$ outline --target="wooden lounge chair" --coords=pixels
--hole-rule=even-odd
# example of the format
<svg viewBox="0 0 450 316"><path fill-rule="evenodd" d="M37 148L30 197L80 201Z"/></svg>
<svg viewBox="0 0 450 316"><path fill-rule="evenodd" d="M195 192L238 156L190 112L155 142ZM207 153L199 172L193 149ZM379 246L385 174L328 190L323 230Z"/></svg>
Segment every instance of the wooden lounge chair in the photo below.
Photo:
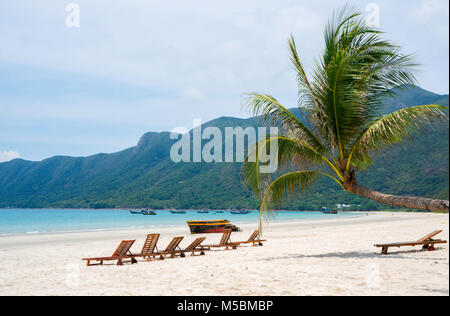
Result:
<svg viewBox="0 0 450 316"><path fill-rule="evenodd" d="M194 254L199 251L200 255L205 255L205 250L209 250L205 247L200 245L202 244L201 243L207 238L205 237L202 237L195 239L190 245L183 250L183 254L186 253L191 252L191 255L196 255Z"/></svg>
<svg viewBox="0 0 450 316"><path fill-rule="evenodd" d="M91 261L99 261L98 265L102 265L104 261L110 261L117 260L117 265L123 265L123 260L130 259L132 264L137 263L137 262L132 254L131 255L130 249L133 244L134 244L135 240L123 240L114 252L112 256L108 257L83 258L82 260L88 261L87 262L87 266L92 266Z"/></svg>
<svg viewBox="0 0 450 316"><path fill-rule="evenodd" d="M388 250L390 247L394 247L415 246L422 245L424 250L425 249L429 251L434 251L435 249L435 244L444 244L448 242L443 240L437 239L431 239L435 236L441 233L443 231L441 230L437 230L421 238L416 241L404 242L384 244L376 244L375 247L377 247L382 248L382 249L381 253L386 255L388 254Z"/></svg>
<svg viewBox="0 0 450 316"><path fill-rule="evenodd" d="M140 254L132 255L134 257L150 258L150 257L159 255L159 252L157 247L157 243L159 239L160 235L161 234L148 234L147 237Z"/></svg>
<svg viewBox="0 0 450 316"><path fill-rule="evenodd" d="M263 246L262 242L264 242L267 240L263 240L258 238L259 234L259 230L255 230L247 241L234 242L232 243L240 245L243 244L247 244L251 243L253 247L254 246Z"/></svg>
<svg viewBox="0 0 450 316"><path fill-rule="evenodd" d="M174 237L164 251L160 251L156 252L153 251L145 253L145 257L147 257L147 261L151 261L152 258L160 256L159 257L160 260L164 260L166 255L170 255L171 258L173 258L178 254L180 254L180 256L184 257L184 252L180 249L179 245L181 241L182 241L184 237ZM155 249L156 247L156 242L155 244Z"/></svg>
<svg viewBox="0 0 450 316"><path fill-rule="evenodd" d="M148 234L140 254L133 255L134 257L138 257L147 258L149 262L154 257L160 256L159 260L160 259L164 259L164 255L169 254L173 256L179 253L181 257L185 257L184 252L190 252L193 254L196 252L201 252L201 254L204 254L204 248L199 245L205 240L206 237L198 238L185 249L181 250L178 245L184 237L178 237L174 238L164 251L160 252L157 247L157 243L161 234Z"/></svg>
<svg viewBox="0 0 450 316"><path fill-rule="evenodd" d="M221 240L219 244L208 245L204 245L203 247L208 249L209 250L211 248L225 248L227 251L229 248L236 249L237 249L238 244L234 243L233 244L230 240L230 238L232 231L232 229L228 229L224 230Z"/></svg>
<svg viewBox="0 0 450 316"><path fill-rule="evenodd" d="M160 258L162 261L165 257L165 255L170 255L171 258L173 258L177 255L175 254L181 254L183 253L179 246L184 237L174 237L164 251L159 253L160 254Z"/></svg>

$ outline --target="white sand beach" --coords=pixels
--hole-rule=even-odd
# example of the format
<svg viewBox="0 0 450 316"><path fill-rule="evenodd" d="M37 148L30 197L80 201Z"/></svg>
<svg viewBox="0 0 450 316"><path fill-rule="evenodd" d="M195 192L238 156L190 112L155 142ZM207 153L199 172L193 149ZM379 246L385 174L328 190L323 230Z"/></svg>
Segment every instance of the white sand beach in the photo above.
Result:
<svg viewBox="0 0 450 316"><path fill-rule="evenodd" d="M388 256L380 255L380 249L373 247L375 243L415 240L437 229L445 230L438 238L449 240L449 216L442 214L407 213L371 213L371 215L335 220L281 223L265 225L264 236L267 241L263 247L242 246L236 250L207 252L205 256L180 258L148 262L140 260L138 264L118 266L113 262L100 266L87 267L81 258L92 256L109 256L122 239L137 239L132 251L138 253L147 234L155 231L131 230L0 237L0 295L245 295L449 295L449 253L447 245L439 246L435 252L422 251L420 247L392 248ZM197 236L189 235L187 227L160 230L160 248L164 248L173 236L184 235L183 248ZM243 232L232 233L232 241L246 240L256 226L256 224L243 226ZM206 235L208 243L219 241L220 234Z"/></svg>

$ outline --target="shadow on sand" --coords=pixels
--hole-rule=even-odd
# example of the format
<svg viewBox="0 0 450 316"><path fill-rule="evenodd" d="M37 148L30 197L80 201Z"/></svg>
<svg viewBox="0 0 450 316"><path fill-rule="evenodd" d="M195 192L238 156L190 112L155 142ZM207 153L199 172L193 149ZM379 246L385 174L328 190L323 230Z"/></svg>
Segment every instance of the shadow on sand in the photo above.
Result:
<svg viewBox="0 0 450 316"><path fill-rule="evenodd" d="M360 252L356 251L352 252L333 252L329 253L308 255L296 254L290 254L285 256L273 257L262 259L259 260L263 261L267 261L283 259L296 259L319 258L336 258L347 259L351 258L370 259L396 259L419 260L442 261L448 260L445 257L433 258L423 256L417 257L404 256L408 254L421 253L428 253L428 251L420 249L422 250L397 251L393 251L387 255L383 255L380 253L370 252ZM435 252L443 251L445 248L436 248Z"/></svg>

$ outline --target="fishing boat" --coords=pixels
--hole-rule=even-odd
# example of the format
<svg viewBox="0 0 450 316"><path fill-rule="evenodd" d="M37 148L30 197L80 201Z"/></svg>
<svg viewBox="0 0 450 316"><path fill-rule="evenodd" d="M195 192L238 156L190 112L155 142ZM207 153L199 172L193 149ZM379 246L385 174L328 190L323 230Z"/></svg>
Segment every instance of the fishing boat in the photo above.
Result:
<svg viewBox="0 0 450 316"><path fill-rule="evenodd" d="M171 210L169 211L173 214L185 214L186 212L187 211L177 210Z"/></svg>
<svg viewBox="0 0 450 316"><path fill-rule="evenodd" d="M157 215L157 213L153 211L143 211L145 210L141 211L141 214L144 215Z"/></svg>
<svg viewBox="0 0 450 316"><path fill-rule="evenodd" d="M234 231L239 231L239 228L234 225L233 225L227 220L222 220L200 221L193 221L189 220L191 221L187 221L187 223L192 234L207 233L220 233L224 232L225 229L230 229L230 228Z"/></svg>
<svg viewBox="0 0 450 316"><path fill-rule="evenodd" d="M142 214L141 211L136 211L130 210L128 211L132 214Z"/></svg>
<svg viewBox="0 0 450 316"><path fill-rule="evenodd" d="M210 212L206 210L202 211L197 211L197 213L202 214L206 214Z"/></svg>
<svg viewBox="0 0 450 316"><path fill-rule="evenodd" d="M321 212L325 214L338 214L338 211L336 210L330 210L330 209L326 207L322 207Z"/></svg>
<svg viewBox="0 0 450 316"><path fill-rule="evenodd" d="M225 212L223 211L216 211L215 214L222 214Z"/></svg>
<svg viewBox="0 0 450 316"><path fill-rule="evenodd" d="M243 210L239 211L238 210L235 210L231 211L231 214L244 215L251 213L251 211L247 211Z"/></svg>

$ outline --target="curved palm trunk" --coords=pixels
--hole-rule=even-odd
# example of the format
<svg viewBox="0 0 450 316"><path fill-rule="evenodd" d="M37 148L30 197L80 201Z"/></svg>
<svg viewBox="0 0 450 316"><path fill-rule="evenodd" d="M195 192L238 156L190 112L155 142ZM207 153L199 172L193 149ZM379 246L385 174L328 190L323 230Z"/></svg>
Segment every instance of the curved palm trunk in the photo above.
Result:
<svg viewBox="0 0 450 316"><path fill-rule="evenodd" d="M449 201L445 200L432 199L428 198L405 196L398 196L381 193L358 185L354 184L347 188L348 192L366 197L375 201L392 206L399 207L404 207L408 208L449 213Z"/></svg>

